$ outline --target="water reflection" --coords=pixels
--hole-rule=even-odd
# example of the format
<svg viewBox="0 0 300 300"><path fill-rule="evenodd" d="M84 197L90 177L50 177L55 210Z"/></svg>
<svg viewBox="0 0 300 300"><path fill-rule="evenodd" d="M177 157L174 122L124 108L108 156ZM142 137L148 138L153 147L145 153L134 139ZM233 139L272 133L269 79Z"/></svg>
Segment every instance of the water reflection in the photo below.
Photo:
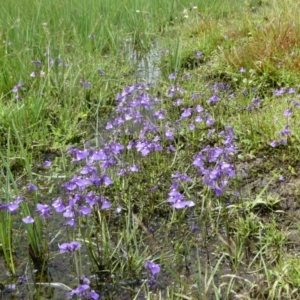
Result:
<svg viewBox="0 0 300 300"><path fill-rule="evenodd" d="M136 82L144 82L152 84L156 84L160 78L161 72L159 67L159 63L160 53L158 49L158 45L157 42L153 43L151 48L148 53L143 53L135 49L131 41L127 41L125 48L125 54L128 60L135 65L135 72Z"/></svg>

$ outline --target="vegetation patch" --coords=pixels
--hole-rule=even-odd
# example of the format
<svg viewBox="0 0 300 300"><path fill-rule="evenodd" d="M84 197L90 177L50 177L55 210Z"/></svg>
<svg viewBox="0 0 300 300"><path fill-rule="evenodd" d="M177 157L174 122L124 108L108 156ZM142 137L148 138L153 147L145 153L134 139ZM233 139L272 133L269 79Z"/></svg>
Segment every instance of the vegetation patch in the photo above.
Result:
<svg viewBox="0 0 300 300"><path fill-rule="evenodd" d="M293 1L200 1L193 3L186 1L94 1L36 2L4 0L0 14L0 171L1 177L0 222L0 297L7 299L131 299L299 299L299 166L300 94L298 77L299 61L299 5Z"/></svg>

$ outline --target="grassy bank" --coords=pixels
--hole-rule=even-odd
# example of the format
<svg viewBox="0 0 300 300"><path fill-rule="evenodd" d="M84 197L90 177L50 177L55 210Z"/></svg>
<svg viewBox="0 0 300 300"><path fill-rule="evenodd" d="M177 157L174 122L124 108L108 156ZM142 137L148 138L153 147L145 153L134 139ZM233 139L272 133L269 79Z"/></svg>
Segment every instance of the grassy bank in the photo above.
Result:
<svg viewBox="0 0 300 300"><path fill-rule="evenodd" d="M298 6L291 1L218 1L193 3L182 1L154 1L147 3L140 1L65 1L63 5L55 1L33 1L30 5L24 0L18 0L18 5L5 0L0 15L0 31L2 38L0 53L1 78L0 83L0 153L2 181L2 200L0 208L0 235L1 251L0 291L9 298L61 299L192 299L299 299L299 200L299 87L298 72L299 50L299 29ZM157 70L150 85L143 76L153 67Z"/></svg>

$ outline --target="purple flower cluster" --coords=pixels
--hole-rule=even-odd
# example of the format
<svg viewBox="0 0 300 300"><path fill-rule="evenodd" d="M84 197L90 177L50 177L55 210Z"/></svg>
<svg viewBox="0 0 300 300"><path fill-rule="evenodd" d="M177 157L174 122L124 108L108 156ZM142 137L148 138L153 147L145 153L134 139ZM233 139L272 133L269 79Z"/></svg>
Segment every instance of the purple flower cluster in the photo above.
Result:
<svg viewBox="0 0 300 300"><path fill-rule="evenodd" d="M100 296L99 295L99 294L94 291L90 286L90 281L88 278L84 277L81 280L81 284L75 289L74 289L66 294L68 297L72 297L75 295L79 297L83 300L98 300Z"/></svg>
<svg viewBox="0 0 300 300"><path fill-rule="evenodd" d="M190 120L189 128L190 130L194 130L195 128L195 123L198 124L204 121L208 127L214 125L214 121L211 115L208 113L206 111L201 105L198 105L194 108L182 108L182 112L179 121L178 119L178 124L181 124L182 127L183 126L182 123L181 123L182 121L191 119L192 116L194 116L194 119Z"/></svg>
<svg viewBox="0 0 300 300"><path fill-rule="evenodd" d="M278 135L280 135L280 140L273 140L270 144L271 147L276 147L280 145L287 145L287 140L288 136L290 136L292 132L291 133L289 122L291 116L293 112L293 109L294 108L300 106L300 103L294 100L291 100L290 102L293 106L294 107L292 108L289 108L284 111L283 116L287 117L286 118L286 124L283 129L278 132ZM279 91L278 92L279 94Z"/></svg>
<svg viewBox="0 0 300 300"><path fill-rule="evenodd" d="M251 111L255 109L258 109L260 107L261 103L261 99L260 97L256 97L251 100L251 104L249 104L246 108L247 111Z"/></svg>
<svg viewBox="0 0 300 300"><path fill-rule="evenodd" d="M171 187L169 193L168 192L169 197L166 201L171 204L171 206L177 209L182 209L186 207L192 207L196 204L194 202L190 200L186 200L185 197L178 189L182 187L182 183L185 182L192 182L192 179L186 174L182 174L178 172L176 174L172 175L172 182Z"/></svg>
<svg viewBox="0 0 300 300"><path fill-rule="evenodd" d="M85 194L77 193L70 193L67 201L63 201L62 198L59 198L54 201L52 205L57 213L63 213L63 216L69 220L64 224L71 226L76 226L76 218L82 216L90 215L94 206L96 205L102 209L109 209L111 206L111 204L105 197L97 195L94 191L90 191Z"/></svg>
<svg viewBox="0 0 300 300"><path fill-rule="evenodd" d="M174 98L172 99L180 97L185 94L185 90L176 85L174 85L168 89L168 97L170 98Z"/></svg>
<svg viewBox="0 0 300 300"><path fill-rule="evenodd" d="M151 96L151 86L147 84L137 84L127 87L116 96L117 105L113 116L106 126L108 137L102 140L100 147L94 148L86 144L84 149L71 148L66 152L71 155L73 163L79 167L78 172L62 185L64 192L58 198L53 201L52 206L40 203L36 205L36 212L43 218L48 218L51 214L51 207L66 219L65 225L76 227L79 218L89 216L93 217L93 212L100 209L105 210L111 208L112 204L105 196L107 191L121 176L126 179L130 173L135 173L140 171L135 159L128 161L125 155L131 150L145 158L153 152L167 150L171 152L177 152L176 145L176 135L187 130L193 131L199 126L209 131L208 138L215 136L221 145L204 147L194 158L193 164L197 167L203 179L203 183L207 185L220 197L228 182L235 174L232 162L232 156L236 151L233 145L234 136L233 129L228 126L218 134L210 127L214 125L214 120L205 108L195 101L197 97L191 97L192 104L187 107L181 107L183 102L179 97L187 98L185 91L177 85L173 85L168 91L168 95L177 106L178 120L174 122L170 121L168 113L158 98ZM185 173L176 172L171 178L171 183L166 202L176 209L182 209L195 206L195 202L187 196L187 187L193 180ZM98 299L99 295L92 291L88 279L84 278L79 286L67 294L71 297L76 296L85 299ZM220 101L222 93L231 89L225 84L208 85L210 96L206 102L210 104ZM60 253L69 253L74 254L82 245L75 241L59 244ZM148 260L144 266L151 272L151 282L155 282L155 276L160 270L160 266ZM35 221L30 215L22 219L26 223L31 223ZM9 208L12 213L17 208L18 202L12 203ZM30 185L28 190L37 191L37 186ZM121 207L115 202L116 211L121 212ZM201 93L201 97L208 95ZM86 81L82 80L83 87ZM203 106L207 105L204 100Z"/></svg>
<svg viewBox="0 0 300 300"><path fill-rule="evenodd" d="M134 149L143 156L148 156L151 152L164 150L160 143L160 136L156 134L158 131L157 120L164 120L166 114L165 110L154 111L160 99L151 97L148 95L149 85L145 84L135 84L137 85L130 86L124 89L122 93L118 94L116 99L118 104L116 110L117 116L106 124L106 129L111 131L116 136L131 135L135 134L138 138L134 141L130 141L127 146L127 150Z"/></svg>
<svg viewBox="0 0 300 300"><path fill-rule="evenodd" d="M79 81L79 85L80 83L85 89L86 87L86 89L91 87L91 83L90 82L83 80L85 79L80 79Z"/></svg>
<svg viewBox="0 0 300 300"><path fill-rule="evenodd" d="M18 81L20 82L16 85L14 87L12 90L12 92L16 94L15 98L16 100L20 100L21 98L21 91L24 86L24 82L22 81Z"/></svg>
<svg viewBox="0 0 300 300"><path fill-rule="evenodd" d="M59 57L55 58L51 58L48 52L43 55L47 58L45 60L45 58L33 60L31 61L34 66L34 70L31 72L29 76L35 80L44 77L49 70L54 70L55 66L62 67L68 67L68 63L63 62L62 58ZM15 99L18 100L24 98L26 89L25 87L25 83L23 81L19 81L18 84L15 85L11 91L15 94ZM86 88L90 87L90 83L88 82L84 82L83 86ZM54 78L53 82L57 82L57 78ZM62 72L59 72L59 75L62 75ZM42 91L39 95L43 95Z"/></svg>
<svg viewBox="0 0 300 300"><path fill-rule="evenodd" d="M15 201L11 202L5 204L0 202L0 210L6 210L12 214L16 213L19 208L20 204L25 201L26 201L24 197L18 196ZM40 216L42 218L46 218L51 216L51 209L49 205L45 204L37 203L36 207L36 211ZM30 216L25 216L27 217L22 218L22 221L27 224L33 223L34 219ZM32 186L36 187L32 190L37 190L36 186L32 184L28 186Z"/></svg>
<svg viewBox="0 0 300 300"><path fill-rule="evenodd" d="M291 135L291 131L289 125L285 125L285 127L280 131L278 133L282 138L279 140L275 140L270 143L270 146L274 148L275 147L279 146L280 145L287 145L287 136Z"/></svg>
<svg viewBox="0 0 300 300"><path fill-rule="evenodd" d="M279 89L276 89L274 92L274 96L283 96L284 94L291 95L296 93L296 89L292 87L286 88L288 87L283 87ZM298 96L299 99L300 95L300 93Z"/></svg>
<svg viewBox="0 0 300 300"><path fill-rule="evenodd" d="M206 86L207 90L208 88L209 93L212 93L214 97L215 96L220 96L222 94L227 94L228 92L232 92L232 88L231 87L228 83L218 82L214 82L213 84L211 83L207 83Z"/></svg>
<svg viewBox="0 0 300 300"><path fill-rule="evenodd" d="M195 50L195 54L197 59L198 59L202 58L203 54L201 51Z"/></svg>
<svg viewBox="0 0 300 300"><path fill-rule="evenodd" d="M75 241L73 241L69 243L64 243L60 245L59 244L60 253L64 253L68 252L73 253L78 249L81 248L81 244Z"/></svg>
<svg viewBox="0 0 300 300"><path fill-rule="evenodd" d="M67 152L73 156L72 161L78 164L85 163L77 175L75 175L68 181L63 184L63 188L65 189L65 196L62 196L55 200L52 205L57 213L62 213L67 220L65 224L71 226L76 226L76 218L89 215L92 213L93 209L108 209L112 206L108 199L99 193L101 187L108 187L114 183L109 174L108 176L109 169L114 170L114 174L121 176L129 172L138 172L138 165L131 165L122 162L122 151L124 150L124 146L117 142L111 142L105 144L102 148L86 149L82 150L71 147Z"/></svg>
<svg viewBox="0 0 300 300"><path fill-rule="evenodd" d="M231 126L226 126L224 130L218 134L218 137L223 139L222 145L218 147L218 146L215 147L207 146L200 151L194 158L193 165L197 167L200 175L202 176L203 183L215 192L216 196L220 196L223 194L224 190L228 183L228 179L235 176L234 166L232 162L232 157L236 152L234 144L234 132ZM210 132L209 134L214 134Z"/></svg>
<svg viewBox="0 0 300 300"><path fill-rule="evenodd" d="M0 202L0 210L6 210L10 212L10 213L14 213L18 210L19 206L19 204L25 200L25 198L20 196L18 197L17 197L15 201L8 203L7 204L3 203Z"/></svg>
<svg viewBox="0 0 300 300"><path fill-rule="evenodd" d="M117 105L116 112L117 116L113 119L107 123L106 129L109 130L113 129L119 133L124 134L131 134L135 131L141 131L141 135L145 135L149 131L157 131L157 127L152 125L153 115L153 111L157 104L159 100L148 95L148 91L150 87L148 84L135 84L137 85L130 86L126 88L120 93L116 96Z"/></svg>

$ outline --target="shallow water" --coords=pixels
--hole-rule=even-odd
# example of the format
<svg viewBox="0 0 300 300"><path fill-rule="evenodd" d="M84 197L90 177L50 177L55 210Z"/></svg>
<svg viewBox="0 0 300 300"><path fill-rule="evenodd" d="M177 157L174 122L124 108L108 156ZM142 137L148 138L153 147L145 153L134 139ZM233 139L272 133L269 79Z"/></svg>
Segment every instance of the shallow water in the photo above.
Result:
<svg viewBox="0 0 300 300"><path fill-rule="evenodd" d="M158 42L154 42L151 48L148 53L140 53L139 51L135 50L131 42L127 42L125 48L125 55L130 63L132 63L135 67L135 78L137 83L149 83L155 85L159 80L161 75L161 71L159 67L159 62L160 56L159 46Z"/></svg>

